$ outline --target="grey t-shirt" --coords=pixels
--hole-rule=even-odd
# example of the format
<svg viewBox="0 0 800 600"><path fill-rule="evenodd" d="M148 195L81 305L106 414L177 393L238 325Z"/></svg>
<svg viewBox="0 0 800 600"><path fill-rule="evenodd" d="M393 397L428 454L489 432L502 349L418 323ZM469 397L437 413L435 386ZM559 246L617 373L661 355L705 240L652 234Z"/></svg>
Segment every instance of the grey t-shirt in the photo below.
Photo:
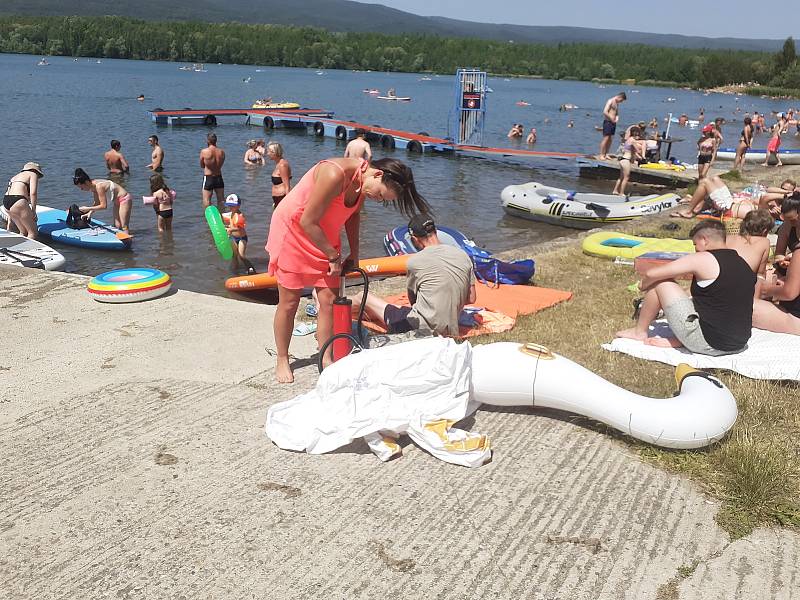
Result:
<svg viewBox="0 0 800 600"><path fill-rule="evenodd" d="M410 324L417 328L427 328L440 335L459 335L458 318L460 312L468 300L470 287L475 283L472 261L464 251L453 246L441 244L427 247L417 253L410 255L407 266L407 286L413 306L407 318Z"/></svg>

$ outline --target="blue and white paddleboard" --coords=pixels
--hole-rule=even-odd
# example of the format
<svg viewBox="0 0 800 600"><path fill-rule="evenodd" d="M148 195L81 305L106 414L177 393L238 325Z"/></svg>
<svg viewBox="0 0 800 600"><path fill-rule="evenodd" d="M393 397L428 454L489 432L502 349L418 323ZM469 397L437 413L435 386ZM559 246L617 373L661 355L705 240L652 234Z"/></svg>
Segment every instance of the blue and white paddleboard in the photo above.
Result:
<svg viewBox="0 0 800 600"><path fill-rule="evenodd" d="M21 235L0 229L0 264L4 264L49 270L60 270L65 262L65 257L53 249L38 241L29 239Z"/></svg>
<svg viewBox="0 0 800 600"><path fill-rule="evenodd" d="M461 248L471 256L490 257L491 253L479 247L471 240L459 231L454 229L437 225L436 228L439 240L443 244L449 245ZM388 256L394 256L415 253L417 252L411 241L411 237L407 226L403 225L395 228L389 231L384 238L384 248Z"/></svg>
<svg viewBox="0 0 800 600"><path fill-rule="evenodd" d="M132 237L121 241L117 236L118 233L125 233L120 230L92 218L90 227L83 229L71 229L66 224L67 212L42 205L37 205L37 227L40 234L50 237L53 241L78 247L106 250L126 250L131 248Z"/></svg>

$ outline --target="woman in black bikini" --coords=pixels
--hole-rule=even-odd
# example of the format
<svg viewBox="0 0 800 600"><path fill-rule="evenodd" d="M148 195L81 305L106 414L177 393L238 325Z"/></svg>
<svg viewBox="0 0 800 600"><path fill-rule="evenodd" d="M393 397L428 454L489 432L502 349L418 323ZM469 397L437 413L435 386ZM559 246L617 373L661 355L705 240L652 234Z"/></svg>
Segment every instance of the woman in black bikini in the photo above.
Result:
<svg viewBox="0 0 800 600"><path fill-rule="evenodd" d="M750 117L744 117L744 125L740 135L740 139L736 151L734 163L734 169L743 170L745 163L745 156L748 149L750 149L752 142L753 132L752 121Z"/></svg>
<svg viewBox="0 0 800 600"><path fill-rule="evenodd" d="M785 271L785 277L762 285L761 290L762 296L772 301L758 299L754 301L753 326L770 331L800 335L800 255L797 229L800 210L800 197L785 200L783 206L784 223L779 232L778 246L776 250L776 261ZM777 252L787 250L793 253L781 257ZM788 224L789 230L784 231Z"/></svg>
<svg viewBox="0 0 800 600"><path fill-rule="evenodd" d="M774 258L776 269L779 275L785 275L786 269L792 255L800 249L800 192L795 192L786 198L781 205L781 216L783 223L777 233L777 239Z"/></svg>
<svg viewBox="0 0 800 600"><path fill-rule="evenodd" d="M16 226L22 235L31 239L36 239L37 230L36 221L36 206L38 198L38 180L44 176L39 164L35 162L27 162L21 171L10 179L3 200L3 206L8 215L8 229L12 230L11 224Z"/></svg>
<svg viewBox="0 0 800 600"><path fill-rule="evenodd" d="M283 157L284 153L282 145L277 142L269 142L266 147L267 157L274 161L276 164L271 176L273 206L277 207L280 202L289 192L291 188L291 168L288 161Z"/></svg>

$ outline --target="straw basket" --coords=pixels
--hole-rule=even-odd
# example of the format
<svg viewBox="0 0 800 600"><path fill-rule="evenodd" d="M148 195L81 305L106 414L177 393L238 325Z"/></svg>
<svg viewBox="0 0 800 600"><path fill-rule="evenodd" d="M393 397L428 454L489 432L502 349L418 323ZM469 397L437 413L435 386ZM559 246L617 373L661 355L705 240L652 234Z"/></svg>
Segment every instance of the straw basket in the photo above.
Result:
<svg viewBox="0 0 800 600"><path fill-rule="evenodd" d="M741 226L743 219L739 218L722 216L721 221L725 227L726 235L732 235L739 234Z"/></svg>

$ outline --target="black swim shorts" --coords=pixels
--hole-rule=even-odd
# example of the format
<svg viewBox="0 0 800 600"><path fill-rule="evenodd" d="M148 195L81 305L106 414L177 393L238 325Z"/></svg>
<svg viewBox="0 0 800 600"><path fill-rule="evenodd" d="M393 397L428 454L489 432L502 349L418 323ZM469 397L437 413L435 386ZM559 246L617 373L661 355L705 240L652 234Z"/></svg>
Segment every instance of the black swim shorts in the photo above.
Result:
<svg viewBox="0 0 800 600"><path fill-rule="evenodd" d="M606 119L603 122L603 136L613 136L616 131L616 123Z"/></svg>
<svg viewBox="0 0 800 600"><path fill-rule="evenodd" d="M391 304L387 304L384 311L383 319L387 327L388 333L404 333L415 329L407 319L408 314L412 311L410 307L398 306Z"/></svg>
<svg viewBox="0 0 800 600"><path fill-rule="evenodd" d="M203 190L210 191L224 188L224 183L222 175L205 175L203 179Z"/></svg>
<svg viewBox="0 0 800 600"><path fill-rule="evenodd" d="M713 155L698 155L698 164L706 164L710 163L713 157Z"/></svg>

